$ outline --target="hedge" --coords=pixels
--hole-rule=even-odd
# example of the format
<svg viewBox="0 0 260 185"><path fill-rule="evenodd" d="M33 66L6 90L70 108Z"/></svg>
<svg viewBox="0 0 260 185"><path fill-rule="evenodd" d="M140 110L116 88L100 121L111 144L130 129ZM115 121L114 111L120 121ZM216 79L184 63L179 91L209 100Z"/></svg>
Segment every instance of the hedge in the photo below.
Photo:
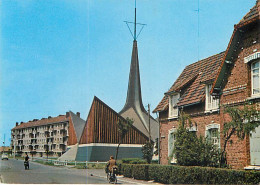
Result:
<svg viewBox="0 0 260 185"><path fill-rule="evenodd" d="M138 158L124 158L120 161L122 161L122 163L129 164L147 164L146 160Z"/></svg>
<svg viewBox="0 0 260 185"><path fill-rule="evenodd" d="M121 164L120 170L121 169L120 173L126 177L134 178L141 180L153 180L160 183L167 184L260 184L260 171L252 171L236 170L216 168L202 167L172 166L174 165L159 165L137 164Z"/></svg>

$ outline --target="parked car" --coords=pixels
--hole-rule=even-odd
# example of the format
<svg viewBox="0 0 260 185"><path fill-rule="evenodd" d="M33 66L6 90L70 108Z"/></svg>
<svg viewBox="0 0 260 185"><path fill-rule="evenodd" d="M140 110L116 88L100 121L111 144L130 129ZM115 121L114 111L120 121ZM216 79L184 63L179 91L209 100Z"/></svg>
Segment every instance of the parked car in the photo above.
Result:
<svg viewBox="0 0 260 185"><path fill-rule="evenodd" d="M4 159L8 160L8 155L4 153L3 153L1 157L3 161Z"/></svg>

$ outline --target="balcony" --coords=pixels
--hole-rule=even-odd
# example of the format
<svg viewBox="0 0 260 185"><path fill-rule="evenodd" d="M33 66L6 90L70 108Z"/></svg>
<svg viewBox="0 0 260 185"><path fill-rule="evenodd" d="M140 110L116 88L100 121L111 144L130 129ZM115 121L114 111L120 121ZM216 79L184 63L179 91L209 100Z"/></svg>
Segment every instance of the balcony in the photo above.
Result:
<svg viewBox="0 0 260 185"><path fill-rule="evenodd" d="M31 142L31 145L37 145L37 142Z"/></svg>
<svg viewBox="0 0 260 185"><path fill-rule="evenodd" d="M36 149L36 152L45 152L45 150L43 149Z"/></svg>

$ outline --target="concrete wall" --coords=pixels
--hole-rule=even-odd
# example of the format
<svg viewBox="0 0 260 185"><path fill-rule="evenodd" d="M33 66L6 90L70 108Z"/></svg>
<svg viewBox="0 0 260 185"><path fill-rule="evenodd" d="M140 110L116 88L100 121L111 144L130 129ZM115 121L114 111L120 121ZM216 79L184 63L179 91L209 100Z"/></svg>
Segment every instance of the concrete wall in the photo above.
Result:
<svg viewBox="0 0 260 185"><path fill-rule="evenodd" d="M94 145L96 144L90 144L88 145L79 145L77 154L76 159L76 161L108 161L111 155L113 155L115 158L117 146L116 144L104 144L103 146L100 144ZM142 145L120 145L118 155L118 159L127 158L142 158L142 150L141 152Z"/></svg>

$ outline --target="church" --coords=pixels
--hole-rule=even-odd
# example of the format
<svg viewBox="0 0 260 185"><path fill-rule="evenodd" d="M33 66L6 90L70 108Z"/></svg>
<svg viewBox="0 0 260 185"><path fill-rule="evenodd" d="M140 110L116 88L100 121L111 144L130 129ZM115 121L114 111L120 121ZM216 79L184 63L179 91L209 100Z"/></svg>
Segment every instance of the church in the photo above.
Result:
<svg viewBox="0 0 260 185"><path fill-rule="evenodd" d="M67 152L58 159L63 160L90 161L107 161L111 155L116 155L116 151L120 138L117 123L119 119L126 123L126 118L130 118L133 122L128 132L119 147L118 159L127 158L142 158L142 146L149 141L154 142L157 137L158 139L159 131L159 124L144 108L142 101L140 77L136 31L136 7L135 10L134 35L130 68L128 87L126 102L122 110L118 113L97 97L94 97L82 134L79 140L75 145L69 146Z"/></svg>

